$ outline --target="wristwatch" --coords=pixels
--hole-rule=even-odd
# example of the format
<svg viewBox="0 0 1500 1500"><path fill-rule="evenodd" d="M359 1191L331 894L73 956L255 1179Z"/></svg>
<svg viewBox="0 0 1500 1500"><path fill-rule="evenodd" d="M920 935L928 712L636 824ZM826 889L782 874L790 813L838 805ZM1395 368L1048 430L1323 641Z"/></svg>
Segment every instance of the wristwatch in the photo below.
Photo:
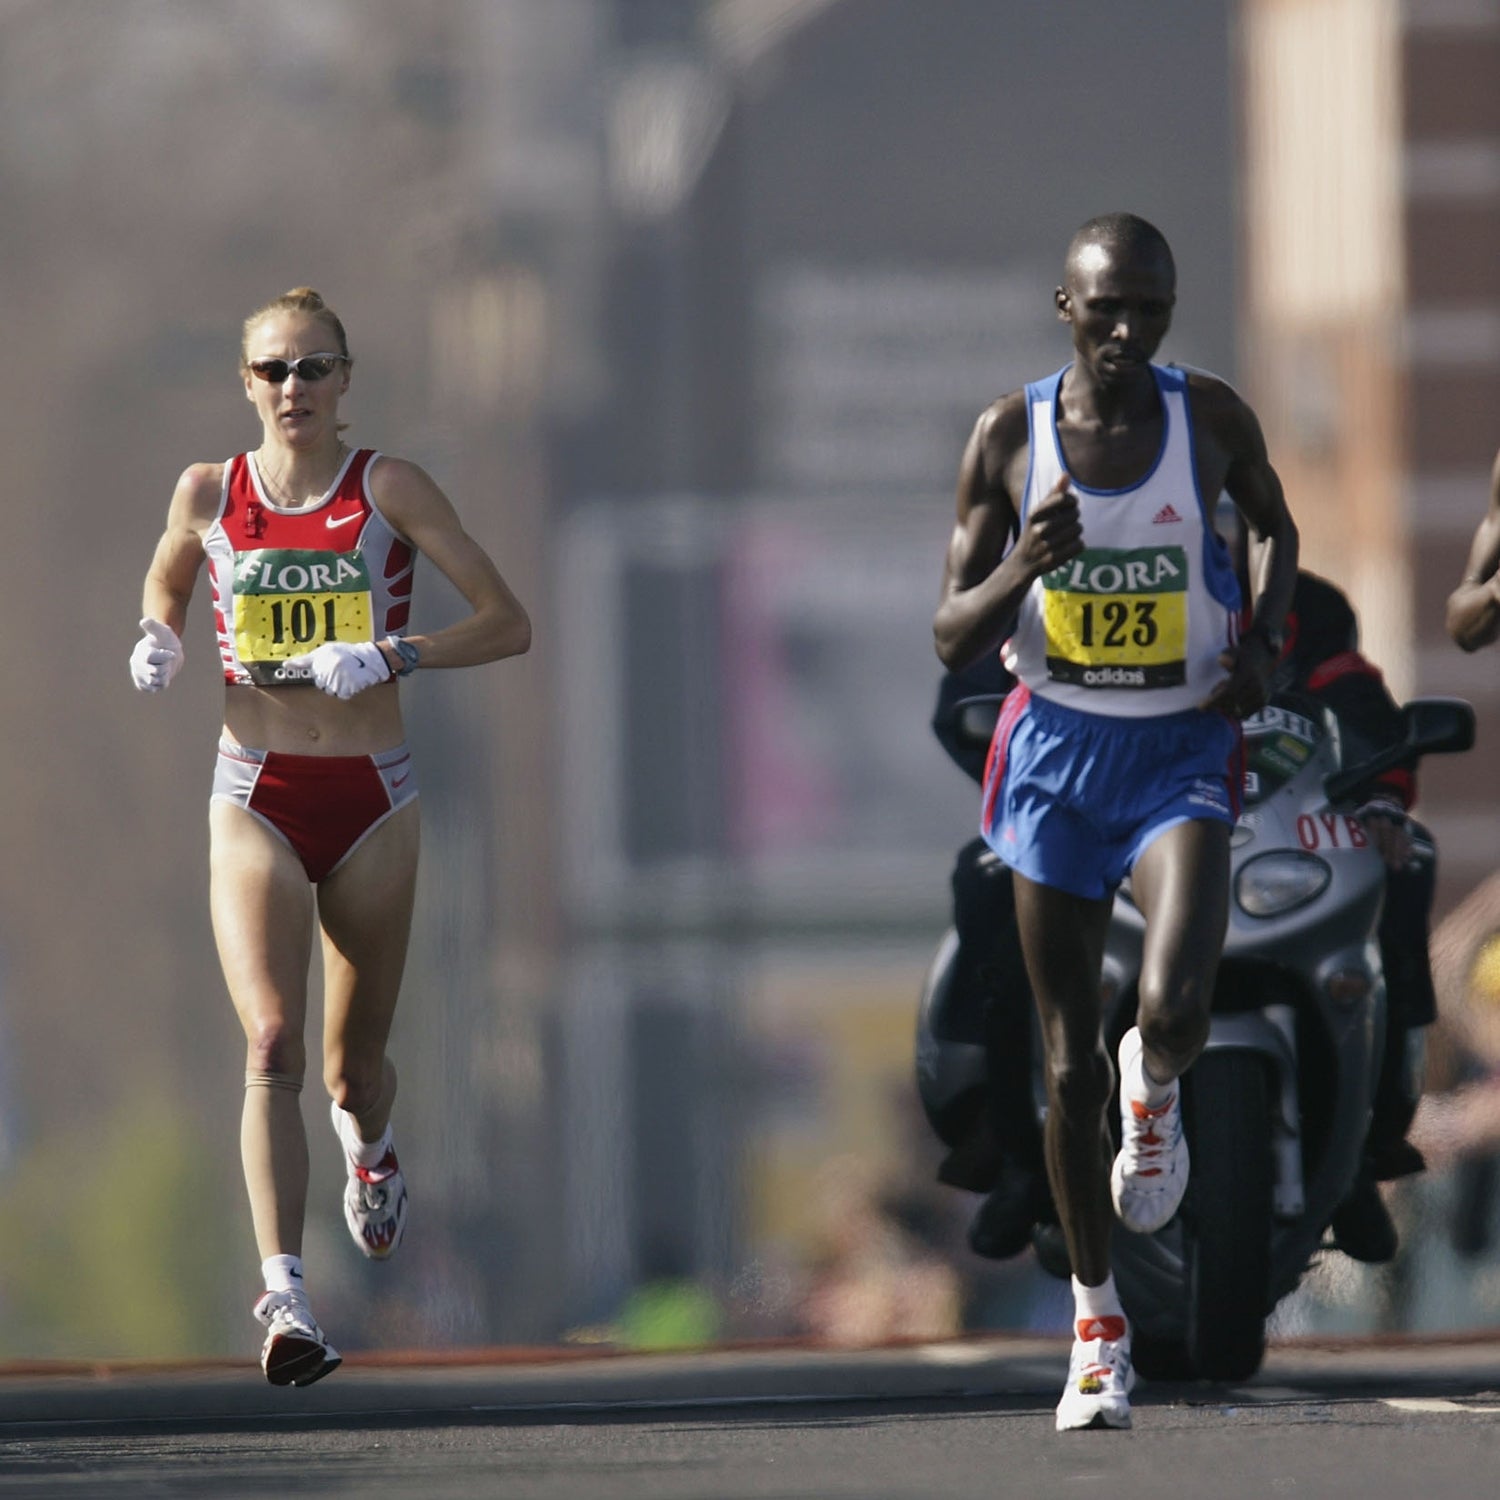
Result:
<svg viewBox="0 0 1500 1500"><path fill-rule="evenodd" d="M410 641L397 635L390 635L385 638L384 644L391 648L400 659L401 665L394 674L399 677L407 676L416 669L420 661L419 649Z"/></svg>

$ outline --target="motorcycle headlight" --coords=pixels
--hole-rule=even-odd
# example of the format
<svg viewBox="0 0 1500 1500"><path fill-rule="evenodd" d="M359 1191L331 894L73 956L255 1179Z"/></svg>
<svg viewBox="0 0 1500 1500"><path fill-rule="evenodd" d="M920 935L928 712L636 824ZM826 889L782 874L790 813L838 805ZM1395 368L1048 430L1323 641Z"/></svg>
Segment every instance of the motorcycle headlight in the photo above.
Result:
<svg viewBox="0 0 1500 1500"><path fill-rule="evenodd" d="M1262 918L1277 916L1293 910L1314 900L1325 890L1331 879L1331 867L1315 855L1294 851L1276 851L1246 861L1236 876L1235 891L1238 904L1249 915Z"/></svg>

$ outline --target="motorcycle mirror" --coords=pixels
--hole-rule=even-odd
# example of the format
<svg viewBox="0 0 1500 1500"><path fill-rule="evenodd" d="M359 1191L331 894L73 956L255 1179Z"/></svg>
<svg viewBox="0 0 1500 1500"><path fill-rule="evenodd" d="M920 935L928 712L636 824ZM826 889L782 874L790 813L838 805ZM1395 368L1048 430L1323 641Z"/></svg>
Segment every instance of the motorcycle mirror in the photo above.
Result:
<svg viewBox="0 0 1500 1500"><path fill-rule="evenodd" d="M1463 752L1473 747L1475 739L1475 712L1468 702L1459 698L1425 697L1413 700L1404 707L1403 714L1407 731L1407 745L1418 754Z"/></svg>
<svg viewBox="0 0 1500 1500"><path fill-rule="evenodd" d="M1367 782L1394 767L1412 764L1423 755L1437 753L1457 753L1471 749L1475 738L1475 715L1472 707L1465 699L1428 697L1411 700L1402 711L1407 736L1401 744L1391 746L1357 765L1328 777L1323 785L1330 802L1337 803L1350 797Z"/></svg>

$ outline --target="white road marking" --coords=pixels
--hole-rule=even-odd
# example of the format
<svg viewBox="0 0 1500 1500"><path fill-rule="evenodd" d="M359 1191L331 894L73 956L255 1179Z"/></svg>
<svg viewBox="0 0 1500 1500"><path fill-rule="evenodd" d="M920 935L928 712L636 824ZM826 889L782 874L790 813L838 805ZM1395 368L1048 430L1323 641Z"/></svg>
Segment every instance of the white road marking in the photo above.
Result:
<svg viewBox="0 0 1500 1500"><path fill-rule="evenodd" d="M1500 1413L1500 1406L1488 1405L1467 1405L1445 1398L1383 1398L1383 1404L1400 1411L1429 1413L1444 1412L1462 1412L1474 1414L1491 1414Z"/></svg>
<svg viewBox="0 0 1500 1500"><path fill-rule="evenodd" d="M957 1366L981 1364L996 1359L1000 1352L995 1346L979 1344L945 1343L935 1343L916 1347L912 1352L919 1361L926 1364Z"/></svg>

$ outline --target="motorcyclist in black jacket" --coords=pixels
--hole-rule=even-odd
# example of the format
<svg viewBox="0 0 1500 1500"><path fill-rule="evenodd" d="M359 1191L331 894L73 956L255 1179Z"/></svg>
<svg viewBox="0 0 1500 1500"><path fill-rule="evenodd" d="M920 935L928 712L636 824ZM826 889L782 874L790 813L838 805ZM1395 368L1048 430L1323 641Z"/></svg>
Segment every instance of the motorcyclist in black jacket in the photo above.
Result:
<svg viewBox="0 0 1500 1500"><path fill-rule="evenodd" d="M1001 1260L1018 1253L1031 1239L1033 1225L1052 1216L1032 1091L1032 1006L1014 916L1010 872L978 837L960 849L953 869L954 922L959 941L953 976L960 1003L982 1010L988 1080L982 1148L959 1146L938 1171L947 1183L987 1193L969 1229L969 1246L980 1255ZM1405 1139L1420 1096L1421 1031L1435 1018L1436 1005L1428 953L1429 921L1436 881L1435 853L1430 835L1406 816L1417 795L1413 773L1399 769L1382 775L1359 815L1387 866L1386 897L1379 932L1388 1003L1385 1053L1360 1175L1331 1220L1335 1243L1353 1258L1374 1263L1389 1260L1397 1249L1397 1233L1375 1184L1422 1170L1422 1155ZM1308 694L1327 705L1338 719L1348 761L1357 760L1403 737L1401 715L1379 672L1359 651L1357 622L1348 600L1334 584L1301 570L1271 691ZM985 753L963 726L965 701L1007 693L1015 683L996 657L942 678L932 730L953 760L977 782L982 781Z"/></svg>

